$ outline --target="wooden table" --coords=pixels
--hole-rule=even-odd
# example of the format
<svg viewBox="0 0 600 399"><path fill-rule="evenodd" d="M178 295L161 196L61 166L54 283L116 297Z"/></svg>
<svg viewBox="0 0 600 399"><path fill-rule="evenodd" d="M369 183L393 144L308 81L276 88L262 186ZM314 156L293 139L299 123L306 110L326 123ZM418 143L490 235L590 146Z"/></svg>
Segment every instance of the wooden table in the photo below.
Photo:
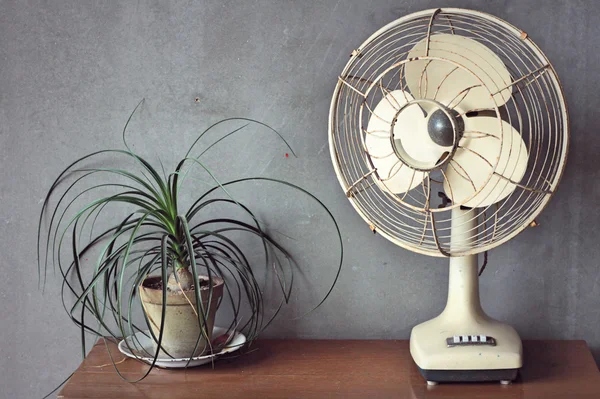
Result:
<svg viewBox="0 0 600 399"><path fill-rule="evenodd" d="M174 370L156 369L142 382L131 384L120 379L111 365L103 343L97 344L59 394L59 398L272 398L520 398L600 398L600 374L585 341L524 341L525 365L515 383L504 387L498 383L444 384L428 387L410 357L408 341L352 340L261 340L254 343L252 349L258 349L240 357L215 362L214 369L209 365L187 370ZM141 376L148 366L129 358L117 366L124 376L131 379ZM114 344L109 344L117 362L123 358Z"/></svg>

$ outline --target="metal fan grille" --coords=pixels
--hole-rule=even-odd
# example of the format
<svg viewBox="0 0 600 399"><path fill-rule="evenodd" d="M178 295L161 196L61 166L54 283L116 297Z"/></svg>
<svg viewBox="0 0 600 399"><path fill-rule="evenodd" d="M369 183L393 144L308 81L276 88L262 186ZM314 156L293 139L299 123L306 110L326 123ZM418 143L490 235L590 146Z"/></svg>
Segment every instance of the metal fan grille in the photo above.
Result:
<svg viewBox="0 0 600 399"><path fill-rule="evenodd" d="M416 252L434 256L458 256L483 252L508 240L527 227L542 210L556 189L564 168L568 146L568 115L563 93L556 73L546 57L525 33L491 15L463 9L439 9L415 13L390 23L374 34L353 53L337 82L330 110L329 131L330 149L336 173L351 203L373 230L399 245ZM527 170L514 191L506 198L490 206L469 208L469 217L477 220L477 228L472 231L472 237L464 242L450 241L452 208L459 207L460 203L443 204L442 184L446 176L444 168L427 173L420 186L403 194L394 194L384 189L386 177L380 175L370 160L365 145L366 125L377 103L392 90L407 90L403 72L408 61L407 55L416 43L426 38L428 44L439 33L462 35L485 45L501 58L512 78L504 87L486 87L491 96L509 87L512 91L507 103L487 110L472 109L471 112L486 112L507 122L520 132L529 154ZM416 98L434 99L436 93L410 93ZM456 167L449 163L445 168Z"/></svg>

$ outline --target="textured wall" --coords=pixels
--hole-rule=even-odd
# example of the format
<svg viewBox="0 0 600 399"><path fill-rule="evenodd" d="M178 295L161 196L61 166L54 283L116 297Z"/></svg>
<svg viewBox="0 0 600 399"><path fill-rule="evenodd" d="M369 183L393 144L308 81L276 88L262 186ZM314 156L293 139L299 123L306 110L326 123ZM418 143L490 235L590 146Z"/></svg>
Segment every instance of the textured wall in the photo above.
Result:
<svg viewBox="0 0 600 399"><path fill-rule="evenodd" d="M572 143L566 174L555 198L539 219L540 227L527 230L517 238L490 253L490 264L481 279L482 301L491 315L514 325L524 338L585 339L600 356L600 285L597 200L600 193L598 159L600 141L598 130L600 49L598 45L600 11L595 1L436 1L422 0L282 1L110 2L64 1L46 2L1 0L0 5L0 249L0 295L0 398L40 397L65 378L80 362L77 328L70 323L59 302L58 278L50 275L45 295L38 291L35 258L36 219L46 188L68 161L98 148L120 146L119 132L131 109L144 96L147 102L132 127L132 140L140 151L172 161L200 130L224 116L248 116L267 122L287 136L300 158L284 158L285 149L277 144L261 150L266 134L256 129L219 150L231 167L286 178L314 192L331 208L343 231L347 257L341 278L329 301L312 315L298 321L278 321L266 335L317 338L407 338L412 326L439 313L444 306L447 277L446 261L413 254L375 236L352 209L339 186L332 169L327 146L327 114L332 90L350 52L375 30L394 19L413 11L440 6L473 8L495 14L528 32L547 54L562 79L571 113ZM256 199L262 213L285 225L286 215L295 215L294 232L306 245L293 248L306 265L307 278L318 280L320 289L332 278L335 258L330 225L288 196L274 198L251 186L239 195ZM317 290L301 291L290 315L314 302Z"/></svg>

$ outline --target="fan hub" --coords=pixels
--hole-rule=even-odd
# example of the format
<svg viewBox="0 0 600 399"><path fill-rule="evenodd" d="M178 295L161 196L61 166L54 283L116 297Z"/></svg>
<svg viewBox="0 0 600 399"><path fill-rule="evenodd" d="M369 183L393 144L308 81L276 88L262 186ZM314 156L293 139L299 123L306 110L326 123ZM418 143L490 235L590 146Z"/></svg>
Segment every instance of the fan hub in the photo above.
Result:
<svg viewBox="0 0 600 399"><path fill-rule="evenodd" d="M448 163L453 156L464 131L464 122L456 111L448 108L438 101L427 99L416 99L408 102L397 111L391 125L391 142L395 155L405 164L414 170L426 172L439 169ZM439 159L434 162L426 162L420 159L418 153L408 148L406 144L418 142L422 144L423 135L431 139L433 146L447 147ZM414 112L411 118L403 118L405 114L414 107L418 107L423 114L422 118L414 118ZM424 114L427 109L429 118Z"/></svg>
<svg viewBox="0 0 600 399"><path fill-rule="evenodd" d="M457 111L453 109L446 109L446 113L442 109L438 109L429 116L427 128L428 129L428 133L433 142L444 147L452 146L456 138L458 141L462 137L464 130L464 122ZM453 126L457 127L456 134Z"/></svg>

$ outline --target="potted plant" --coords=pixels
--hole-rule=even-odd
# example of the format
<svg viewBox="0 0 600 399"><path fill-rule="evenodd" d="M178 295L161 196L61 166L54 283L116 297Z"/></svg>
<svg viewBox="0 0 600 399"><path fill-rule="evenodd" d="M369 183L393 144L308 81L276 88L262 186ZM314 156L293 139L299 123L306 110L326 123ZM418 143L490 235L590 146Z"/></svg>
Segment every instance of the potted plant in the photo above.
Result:
<svg viewBox="0 0 600 399"><path fill-rule="evenodd" d="M279 133L261 122L242 118L226 119L211 126L200 135L171 172L167 174L162 164L158 168L131 149L126 140L126 131L135 109L123 129L124 149L100 150L79 158L62 171L49 189L40 214L38 234L38 268L40 280L45 285L48 269L53 265L61 272L64 308L81 331L82 355L86 354L85 333L114 340L147 331L155 343L154 359L144 378L152 369L160 352L172 357L190 358L212 351L225 341L215 342L212 335L216 310L223 301L228 301L233 312L227 331L229 335L236 329L244 330L249 343L270 323L290 297L294 269L298 267L286 249L278 242L250 208L233 197L227 188L246 181L261 181L288 186L313 199L331 219L340 244L340 259L333 285L339 274L343 256L342 241L337 223L325 205L306 190L285 181L264 177L248 177L222 182L203 163L202 156L216 144L240 132L249 124L256 124L268 130L294 154L292 149ZM252 235L260 240L265 261L263 272L273 273L283 295L283 301L269 317L265 317L263 293L256 277L258 266L250 262L243 249L231 237L230 233ZM210 177L209 186L197 187L199 193L188 208L183 209L180 198L181 186L198 170ZM202 148L197 148L200 138L217 126L231 120L247 123ZM247 220L222 215L218 217L208 216L204 212L217 205L233 207L247 216ZM138 296L143 309L146 328L133 320ZM241 315L244 305L248 310L245 320ZM122 161L130 162L128 166L120 166ZM114 166L106 166L107 157ZM331 292L333 284L319 305ZM96 224L105 224L101 230Z"/></svg>

